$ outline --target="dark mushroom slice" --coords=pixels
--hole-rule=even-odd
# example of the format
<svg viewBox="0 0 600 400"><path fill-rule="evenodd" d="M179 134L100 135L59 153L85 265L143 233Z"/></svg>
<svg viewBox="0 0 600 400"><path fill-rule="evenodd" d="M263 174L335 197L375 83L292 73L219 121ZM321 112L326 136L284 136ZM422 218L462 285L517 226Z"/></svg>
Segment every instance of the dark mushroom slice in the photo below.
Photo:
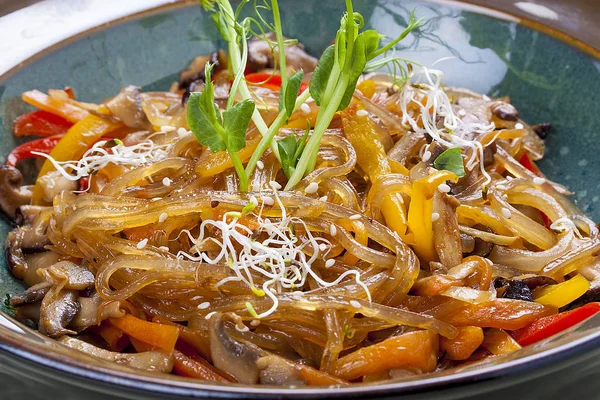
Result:
<svg viewBox="0 0 600 400"><path fill-rule="evenodd" d="M541 123L532 127L535 133L538 135L540 139L546 139L551 130L551 124L547 123Z"/></svg>
<svg viewBox="0 0 600 400"><path fill-rule="evenodd" d="M257 359L256 364L259 370L259 380L261 384L288 386L305 386L306 382L303 378L299 370L295 368L286 360L280 357L274 355L270 355Z"/></svg>
<svg viewBox="0 0 600 400"><path fill-rule="evenodd" d="M40 332L49 336L55 338L68 334L76 334L76 332L65 328L73 319L80 309L80 305L77 301L78 295L76 291L68 290L61 290L55 287L47 293L41 303L40 312L39 328Z"/></svg>
<svg viewBox="0 0 600 400"><path fill-rule="evenodd" d="M533 301L532 293L527 284L520 280L511 280L503 278L496 278L494 281L494 286L497 290L497 293L499 297L503 298L526 301Z"/></svg>
<svg viewBox="0 0 600 400"><path fill-rule="evenodd" d="M512 104L502 101L495 101L490 105L490 109L494 117L496 117L493 122L497 122L496 119L504 121L509 121L514 122L518 121L519 117L518 111Z"/></svg>
<svg viewBox="0 0 600 400"><path fill-rule="evenodd" d="M39 272L46 280L56 286L59 286L65 289L76 290L83 290L94 285L95 279L94 274L86 268L69 261L64 260L56 263L46 268L41 269Z"/></svg>
<svg viewBox="0 0 600 400"><path fill-rule="evenodd" d="M271 45L261 38L255 37L248 42L248 65L253 71L257 71L268 68L274 68L278 63L279 51L276 47L272 50ZM317 64L318 60L307 53L300 42L295 45L285 47L284 51L286 59L286 66L294 70L298 70L302 69L306 73L314 71ZM276 41L275 34L271 32L267 34L268 41Z"/></svg>
<svg viewBox="0 0 600 400"><path fill-rule="evenodd" d="M91 326L99 325L101 322L110 318L120 318L125 315L125 311L122 309L120 301L104 301L96 292L92 296L86 297L80 296L77 301L81 305L79 310L69 325L69 327L79 332Z"/></svg>
<svg viewBox="0 0 600 400"><path fill-rule="evenodd" d="M465 254L469 254L473 252L475 247L475 239L471 236L467 234L461 232L460 236L462 253Z"/></svg>
<svg viewBox="0 0 600 400"><path fill-rule="evenodd" d="M43 282L30 287L24 292L11 297L10 302L11 306L15 307L19 307L28 304L33 304L42 301L42 300L48 292L52 285L51 283L47 282Z"/></svg>
<svg viewBox="0 0 600 400"><path fill-rule="evenodd" d="M152 372L170 373L172 371L174 360L173 354L168 354L157 351L151 351L139 353L122 353L114 352L102 349L84 341L66 336L64 336L57 340L64 345L71 348L82 352L88 355L124 366L130 367L135 369Z"/></svg>
<svg viewBox="0 0 600 400"><path fill-rule="evenodd" d="M186 70L181 71L177 84L177 89L184 91L182 98L182 102L184 105L192 91L201 91L205 81L205 67L207 62L213 65L213 73L216 73L227 66L227 56L223 50L219 50L206 55L196 56ZM220 93L218 96L215 89L215 98L222 96Z"/></svg>
<svg viewBox="0 0 600 400"><path fill-rule="evenodd" d="M149 122L142 108L141 88L136 86L131 85L122 89L119 94L107 102L106 105L113 115L116 117L128 127L138 129L150 129L151 127Z"/></svg>
<svg viewBox="0 0 600 400"><path fill-rule="evenodd" d="M263 352L258 346L248 343L242 343L237 341L231 337L227 330L225 319L233 320L239 323L234 316L227 314L216 313L209 319L209 338L212 358L214 366L230 374L239 382L245 384L254 384L258 382L259 376L259 369L256 364L256 361L263 356Z"/></svg>
<svg viewBox="0 0 600 400"><path fill-rule="evenodd" d="M22 185L22 175L20 171L13 167L4 165L0 167L0 208L4 214L12 220L15 216L15 212L19 207L30 203L31 201L32 192L30 188Z"/></svg>

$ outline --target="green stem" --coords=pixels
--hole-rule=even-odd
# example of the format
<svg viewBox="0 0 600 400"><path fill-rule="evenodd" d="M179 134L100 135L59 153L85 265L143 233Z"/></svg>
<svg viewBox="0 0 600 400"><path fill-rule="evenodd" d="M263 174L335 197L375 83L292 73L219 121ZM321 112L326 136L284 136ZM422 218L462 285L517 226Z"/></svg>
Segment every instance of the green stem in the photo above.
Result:
<svg viewBox="0 0 600 400"><path fill-rule="evenodd" d="M349 82L349 75L345 75L340 78L340 85L336 90L331 100L327 105L324 112L319 114L315 128L312 135L309 140L296 167L296 169L290 178L284 190L291 190L304 176L306 172L316 158L321 140L332 119L335 114L344 95L347 86Z"/></svg>
<svg viewBox="0 0 600 400"><path fill-rule="evenodd" d="M238 153L233 151L227 150L232 160L235 169L238 176L240 180L240 192L248 192L248 177L245 172L244 168Z"/></svg>
<svg viewBox="0 0 600 400"><path fill-rule="evenodd" d="M390 50L399 42L405 38L411 31L418 27L421 24L422 18L417 21L414 20L414 15L411 14L410 19L408 25L402 33L395 39L372 54L371 59L375 58L380 55L385 53Z"/></svg>
<svg viewBox="0 0 600 400"><path fill-rule="evenodd" d="M253 153L246 167L246 174L248 177L252 175L257 164L269 145L275 143L274 138L281 128L285 123L287 119L287 114L285 110L279 112L277 117L259 143L256 149ZM310 96L309 90L305 90L296 100L294 111L299 108L301 104L305 102Z"/></svg>
<svg viewBox="0 0 600 400"><path fill-rule="evenodd" d="M280 96L284 96L284 88L286 87L287 79L287 73L285 53L284 43L282 29L280 14L277 0L271 0L274 21L275 31L279 55L280 73L282 81L281 90Z"/></svg>

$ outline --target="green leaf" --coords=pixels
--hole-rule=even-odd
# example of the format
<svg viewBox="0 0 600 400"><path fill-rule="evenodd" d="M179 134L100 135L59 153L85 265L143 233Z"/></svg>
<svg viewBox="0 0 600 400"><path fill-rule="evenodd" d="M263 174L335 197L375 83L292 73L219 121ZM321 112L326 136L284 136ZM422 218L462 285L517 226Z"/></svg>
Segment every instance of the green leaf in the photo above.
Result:
<svg viewBox="0 0 600 400"><path fill-rule="evenodd" d="M358 80L363 72L367 61L365 52L366 50L366 41L367 39L364 32L357 36L353 48L349 74L349 81L339 106L338 107L338 111L344 110L349 105L355 90Z"/></svg>
<svg viewBox="0 0 600 400"><path fill-rule="evenodd" d="M227 137L227 149L231 152L237 152L244 148L246 144L246 133L255 108L255 104L251 99L246 99L237 103L231 108L227 110L223 113L223 124Z"/></svg>
<svg viewBox="0 0 600 400"><path fill-rule="evenodd" d="M290 177L292 173L296 163L296 159L295 157L297 152L298 144L295 135L290 135L278 141L277 143L280 155L282 166L283 171L288 178Z"/></svg>
<svg viewBox="0 0 600 400"><path fill-rule="evenodd" d="M3 304L3 308L4 308L6 312L10 313L14 313L16 310L16 308L12 306L11 301L11 295L7 293Z"/></svg>
<svg viewBox="0 0 600 400"><path fill-rule="evenodd" d="M434 167L439 170L445 170L455 173L460 179L466 175L465 173L463 159L461 153L461 149L458 147L454 147L446 150L437 157L434 162Z"/></svg>
<svg viewBox="0 0 600 400"><path fill-rule="evenodd" d="M218 109L213 102L212 106L206 100L206 90L203 92L195 92L191 93L187 104L187 117L188 123L193 134L201 144L210 148L214 152L221 151L226 149L226 143L220 132L217 130L220 126L220 114Z"/></svg>
<svg viewBox="0 0 600 400"><path fill-rule="evenodd" d="M365 44L365 54L367 61L371 60L373 58L373 54L379 49L380 42L384 35L379 34L376 30L367 30L359 34L364 36Z"/></svg>
<svg viewBox="0 0 600 400"><path fill-rule="evenodd" d="M302 81L304 74L303 70L299 70L288 78L285 89L283 94L284 98L284 103L286 114L288 118L291 116L294 111L295 104Z"/></svg>
<svg viewBox="0 0 600 400"><path fill-rule="evenodd" d="M230 36L227 24L224 17L223 13L219 11L211 15L211 18L217 29L219 33L225 41L230 41Z"/></svg>
<svg viewBox="0 0 600 400"><path fill-rule="evenodd" d="M323 53L311 77L309 85L310 94L319 107L321 104L321 98L325 91L335 60L335 46L331 44Z"/></svg>

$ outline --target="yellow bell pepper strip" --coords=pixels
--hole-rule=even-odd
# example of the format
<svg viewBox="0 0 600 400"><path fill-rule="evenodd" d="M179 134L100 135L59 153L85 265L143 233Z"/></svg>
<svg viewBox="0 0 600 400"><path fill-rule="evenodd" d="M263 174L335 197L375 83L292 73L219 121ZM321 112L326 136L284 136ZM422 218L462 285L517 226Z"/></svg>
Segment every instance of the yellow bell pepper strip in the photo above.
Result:
<svg viewBox="0 0 600 400"><path fill-rule="evenodd" d="M547 286L535 291L533 294L534 301L541 304L553 306L559 308L563 307L577 299L587 292L590 286L590 282L586 278L579 274L574 277L564 282L554 285Z"/></svg>
<svg viewBox="0 0 600 400"><path fill-rule="evenodd" d="M514 234L497 218L493 217L494 213L489 206L479 206L481 207L465 205L460 205L456 210L459 224L469 226L473 225L475 223L480 223L488 227L498 235L507 236L513 236Z"/></svg>
<svg viewBox="0 0 600 400"><path fill-rule="evenodd" d="M345 136L356 150L357 154L357 162L363 171L367 174L369 179L373 182L385 175L392 172L383 146L379 139L378 135L371 124L370 119L365 116L358 116L357 111L362 110L356 102L352 102L345 110L341 112L342 122ZM402 197L399 193L391 193L384 200L382 204L381 211L387 225L401 237L405 237L407 229L407 223L405 207Z"/></svg>
<svg viewBox="0 0 600 400"><path fill-rule="evenodd" d="M40 109L61 117L71 122L75 123L82 120L89 115L89 112L80 107L63 100L53 97L51 97L37 90L33 90L22 93L22 98L24 101Z"/></svg>
<svg viewBox="0 0 600 400"><path fill-rule="evenodd" d="M211 178L228 169L233 168L233 161L227 152L221 151L213 153L207 149L203 152L198 161L195 169L199 178ZM256 137L247 140L245 147L238 152L241 162L245 162L249 160L259 143L261 137Z"/></svg>
<svg viewBox="0 0 600 400"><path fill-rule="evenodd" d="M523 347L518 344L516 340L506 332L504 330L494 328L486 330L482 344L482 346L494 355L500 355L509 353L515 351L519 350Z"/></svg>
<svg viewBox="0 0 600 400"><path fill-rule="evenodd" d="M89 114L70 128L48 155L52 158L57 161L79 160L88 148L90 147L105 134L122 126L122 124ZM40 178L50 172L56 170L50 160L46 160L38 174L33 192L32 200L32 204L37 205L43 205L44 201L43 196L43 189L40 182Z"/></svg>
<svg viewBox="0 0 600 400"><path fill-rule="evenodd" d="M429 262L438 260L434 245L431 214L433 206L433 194L439 185L447 181L457 182L458 178L454 173L444 170L435 172L413 183L411 200L408 213L408 227L414 236L414 243L413 247L417 255Z"/></svg>

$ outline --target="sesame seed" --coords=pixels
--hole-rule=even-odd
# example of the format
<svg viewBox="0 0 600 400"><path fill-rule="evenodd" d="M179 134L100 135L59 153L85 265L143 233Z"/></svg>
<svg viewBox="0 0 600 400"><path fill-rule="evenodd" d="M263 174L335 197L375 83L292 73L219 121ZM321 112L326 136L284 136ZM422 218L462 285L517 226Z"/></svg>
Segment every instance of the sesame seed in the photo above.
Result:
<svg viewBox="0 0 600 400"><path fill-rule="evenodd" d="M272 206L274 203L274 199L272 197L266 196L261 196L261 199L264 204L268 206Z"/></svg>
<svg viewBox="0 0 600 400"><path fill-rule="evenodd" d="M513 180L514 178L512 176L508 176L505 178L509 181Z"/></svg>
<svg viewBox="0 0 600 400"><path fill-rule="evenodd" d="M482 97L484 99L482 100L489 101L492 99L490 97L484 94Z"/></svg>
<svg viewBox="0 0 600 400"><path fill-rule="evenodd" d="M323 252L327 249L327 245L325 244L320 244L319 246L319 250Z"/></svg>
<svg viewBox="0 0 600 400"><path fill-rule="evenodd" d="M249 330L248 326L242 325L242 327L241 327L236 324L235 327L235 329L239 332L248 332Z"/></svg>
<svg viewBox="0 0 600 400"><path fill-rule="evenodd" d="M257 206L258 205L258 201L256 197L257 196L251 195L249 199L249 202L253 204L255 205L253 206Z"/></svg>
<svg viewBox="0 0 600 400"><path fill-rule="evenodd" d="M523 129L524 127L525 126L521 123L516 123L514 127L516 129Z"/></svg>
<svg viewBox="0 0 600 400"><path fill-rule="evenodd" d="M437 221L440 217L439 213L435 212L434 212L431 214L431 218L432 222L433 222Z"/></svg>
<svg viewBox="0 0 600 400"><path fill-rule="evenodd" d="M164 186L168 186L167 187L171 185L171 179L167 177L166 177L164 178L163 178L162 182Z"/></svg>
<svg viewBox="0 0 600 400"><path fill-rule="evenodd" d="M359 117L364 117L368 116L368 111L361 109L356 111L356 115Z"/></svg>
<svg viewBox="0 0 600 400"><path fill-rule="evenodd" d="M260 160L259 159L256 163L257 168L260 170L264 169L264 163Z"/></svg>
<svg viewBox="0 0 600 400"><path fill-rule="evenodd" d="M466 110L462 109L461 108L458 112L458 115L462 117L464 117L466 114Z"/></svg>
<svg viewBox="0 0 600 400"><path fill-rule="evenodd" d="M508 194L503 194L502 197L505 201L506 200L508 199Z"/></svg>
<svg viewBox="0 0 600 400"><path fill-rule="evenodd" d="M148 239L146 238L138 242L136 246L138 248L136 249L141 249L145 248L148 242Z"/></svg>
<svg viewBox="0 0 600 400"><path fill-rule="evenodd" d="M305 193L310 194L316 193L318 189L319 185L315 182L310 182L312 183L308 184L306 188L304 189Z"/></svg>
<svg viewBox="0 0 600 400"><path fill-rule="evenodd" d="M274 288L269 288L269 289L272 293L277 294L277 290Z"/></svg>
<svg viewBox="0 0 600 400"><path fill-rule="evenodd" d="M159 249L160 250L168 252L170 251L169 247L165 246L160 246Z"/></svg>
<svg viewBox="0 0 600 400"><path fill-rule="evenodd" d="M322 201L327 202L328 200L328 196L322 196L324 197L320 197L319 200Z"/></svg>
<svg viewBox="0 0 600 400"><path fill-rule="evenodd" d="M499 191L503 191L507 190L506 186L502 185L496 185L496 189L501 190Z"/></svg>
<svg viewBox="0 0 600 400"><path fill-rule="evenodd" d="M215 311L208 313L205 317L206 320L208 320L217 312Z"/></svg>
<svg viewBox="0 0 600 400"><path fill-rule="evenodd" d="M545 179L540 177L537 177L533 179L533 183L536 185L543 185L546 181Z"/></svg>
<svg viewBox="0 0 600 400"><path fill-rule="evenodd" d="M181 127L177 130L178 135L183 136L188 134L188 132L185 128Z"/></svg>
<svg viewBox="0 0 600 400"><path fill-rule="evenodd" d="M350 220L357 220L361 219L362 216L359 214L354 214L349 217Z"/></svg>
<svg viewBox="0 0 600 400"><path fill-rule="evenodd" d="M502 208L502 210L501 211L504 218L510 219L512 214L510 210L506 208Z"/></svg>
<svg viewBox="0 0 600 400"><path fill-rule="evenodd" d="M355 300L351 300L350 303L351 306L358 309L361 308L361 304L357 301Z"/></svg>
<svg viewBox="0 0 600 400"><path fill-rule="evenodd" d="M425 162L429 161L432 155L433 154L429 151L425 151L423 154L422 159L423 162Z"/></svg>
<svg viewBox="0 0 600 400"><path fill-rule="evenodd" d="M162 198L160 197L155 197L150 200L152 201L154 201L152 202L162 200Z"/></svg>
<svg viewBox="0 0 600 400"><path fill-rule="evenodd" d="M162 223L163 222L167 219L168 215L166 212L162 212L164 213L161 213L158 219L158 222Z"/></svg>
<svg viewBox="0 0 600 400"><path fill-rule="evenodd" d="M443 183L438 186L438 190L443 193L449 193L451 189L448 184Z"/></svg>
<svg viewBox="0 0 600 400"><path fill-rule="evenodd" d="M202 302L204 303L200 303L197 307L199 309L208 309L206 308L210 307L210 303L208 302Z"/></svg>
<svg viewBox="0 0 600 400"><path fill-rule="evenodd" d="M311 110L309 105L306 103L302 103L300 107L301 112L306 115L310 114Z"/></svg>
<svg viewBox="0 0 600 400"><path fill-rule="evenodd" d="M337 229L335 225L331 225L330 228L330 232L331 236L336 236L337 232Z"/></svg>
<svg viewBox="0 0 600 400"><path fill-rule="evenodd" d="M176 128L172 126L166 125L165 126L161 126L161 131L166 132L171 132L176 130Z"/></svg>
<svg viewBox="0 0 600 400"><path fill-rule="evenodd" d="M256 319L254 321L253 319L250 323L251 326L256 327L260 325L261 323L261 321Z"/></svg>
<svg viewBox="0 0 600 400"><path fill-rule="evenodd" d="M335 264L335 260L333 259L328 259L325 263L325 267L329 268L333 266Z"/></svg>
<svg viewBox="0 0 600 400"><path fill-rule="evenodd" d="M275 181L271 181L270 180L269 185L273 190L278 190L282 188L282 186L277 182Z"/></svg>

